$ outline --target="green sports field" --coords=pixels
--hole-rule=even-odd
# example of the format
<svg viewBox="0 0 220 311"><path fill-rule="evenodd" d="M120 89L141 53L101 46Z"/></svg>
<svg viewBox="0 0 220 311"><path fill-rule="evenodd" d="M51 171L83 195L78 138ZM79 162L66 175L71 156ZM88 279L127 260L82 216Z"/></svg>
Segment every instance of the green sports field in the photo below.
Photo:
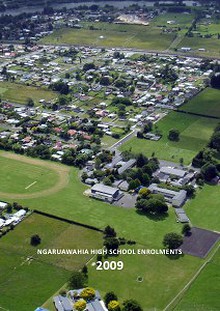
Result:
<svg viewBox="0 0 220 311"><path fill-rule="evenodd" d="M136 213L135 209L129 209L121 208L88 198L82 193L88 188L79 181L78 169L70 168L70 171L66 171L68 178L68 183L61 190L51 193L48 191L48 195L36 197L24 197L19 198L18 202L33 209L38 209L56 215L98 227L103 229L106 225L110 225L114 227L120 237L136 241L138 246L142 248L161 248L164 234L170 232L180 232L182 228L176 221L173 209L169 209L169 216L161 220L153 220ZM116 290L122 299L130 298L139 299L141 293L146 297L144 303L145 310L149 310L155 307L161 310L182 288L202 263L202 260L194 257L185 256L176 261L171 260L164 256L142 257L138 256L131 257L124 257L125 265L125 269L121 275L117 273L108 276L106 272L101 275L90 269L90 285L98 289L103 293L109 289ZM11 251L11 254L20 254L24 260L30 254L29 237L31 233L38 233L42 238L42 247L60 247L71 248L78 247L82 248L91 245L92 241L95 241L94 249L99 241L98 237L86 235L86 233L80 234L71 233L71 228L58 222L48 227L44 222L39 220L35 225L29 217L30 227L22 223L13 231L0 240L0 249ZM69 258L59 258L46 256L37 258L36 262L45 265L50 264L57 272L51 272L52 278L54 274L57 281L50 293L41 294L41 290L35 301L43 303L57 291L67 280L69 273L65 274L65 278L60 279L56 276L62 268L69 271L72 265L79 268L81 263L83 263L83 259L78 257L70 261ZM145 281L142 285L136 283L136 279L132 278L132 270L134 275L139 274L144 274ZM13 194L9 199L1 195L1 199L14 202ZM0 297L0 306L6 306L8 295L3 302ZM26 270L24 270L22 277L29 282L29 274L25 277ZM122 279L126 280L127 288L122 285ZM17 236L17 243L14 245L14 232ZM158 285L161 295L158 301ZM16 162L19 167L19 155ZM130 289L134 288L133 295ZM14 266L13 262L9 267ZM61 164L60 167L66 167ZM38 267L36 267L36 276ZM141 286L139 294L139 285Z"/></svg>
<svg viewBox="0 0 220 311"><path fill-rule="evenodd" d="M75 29L65 28L54 31L54 33L42 39L40 43L59 44L87 45L94 46L119 47L131 47L139 49L162 50L167 49L175 37L175 34L170 33L168 34L162 33L160 28L153 24L148 26L138 25L124 25L104 23L99 22L97 23L82 23L83 28L79 29ZM93 27L93 30L90 28Z"/></svg>
<svg viewBox="0 0 220 311"><path fill-rule="evenodd" d="M32 98L34 101L36 106L39 105L39 101L40 99L44 99L47 101L49 101L56 98L58 94L54 92L43 88L39 88L31 86L26 86L26 85L8 82L0 82L0 95L2 100L8 101L14 103L25 104L28 98Z"/></svg>
<svg viewBox="0 0 220 311"><path fill-rule="evenodd" d="M123 261L124 265L124 269L120 271L96 271L93 263L89 264L89 281L91 286L96 284L103 296L107 292L112 290L112 284L114 284L114 291L118 296L121 302L126 299L135 297L133 298L140 302L144 310L155 310L162 311L165 306L170 302L179 289L183 288L186 283L192 276L198 268L201 263L201 260L197 258L189 256L185 256L176 260L171 260L163 255L137 255L121 255L117 257L113 257L109 258L109 261ZM128 248L139 249L145 249L145 247L141 245L136 245ZM138 283L137 279L138 277L142 277L143 281Z"/></svg>
<svg viewBox="0 0 220 311"><path fill-rule="evenodd" d="M121 150L130 150L135 153L143 152L150 157L154 151L156 157L160 159L169 161L178 162L180 158L184 158L184 164L190 164L192 159L196 154L200 150L207 144L212 134L214 129L218 123L218 120L175 112L170 113L160 121L157 124L158 129L160 130L163 135L159 141L152 141L143 139L133 138L121 146ZM173 128L178 129L180 133L180 138L178 142L173 142L167 139L168 131Z"/></svg>
<svg viewBox="0 0 220 311"><path fill-rule="evenodd" d="M59 177L56 171L39 165L35 165L28 163L24 163L20 162L18 166L16 160L3 157L0 157L0 163L1 169L0 176L1 192L10 193L30 193L38 191L49 188L53 186L57 183ZM7 173L10 171L10 174Z"/></svg>
<svg viewBox="0 0 220 311"><path fill-rule="evenodd" d="M212 116L220 118L220 90L211 88L207 88L204 90L180 108L182 110L192 113L197 113L201 114L205 116Z"/></svg>
<svg viewBox="0 0 220 311"><path fill-rule="evenodd" d="M187 202L185 208L188 215L193 225L204 228L214 230L220 232L219 213L219 204L220 188L219 186L205 185L201 190L197 190L197 194L195 198Z"/></svg>
<svg viewBox="0 0 220 311"><path fill-rule="evenodd" d="M220 298L219 294L220 290L220 249L218 251L211 261L211 262L207 264L205 268L198 277L188 290L182 299L174 310L177 311L218 311L220 304Z"/></svg>
<svg viewBox="0 0 220 311"><path fill-rule="evenodd" d="M60 288L67 280L73 270L81 268L91 256L89 255L37 255L37 248L46 249L53 248L57 249L100 248L102 244L102 234L95 231L43 216L34 213L25 220L6 235L0 239L0 249L1 253L0 260L0 272L1 276L0 283L0 289L1 293L0 300L0 307L6 308L10 310L17 310L22 311L33 310L38 306L42 305L44 301ZM39 234L42 241L40 245L36 248L30 245L30 237L34 234ZM33 259L28 260L29 256Z"/></svg>

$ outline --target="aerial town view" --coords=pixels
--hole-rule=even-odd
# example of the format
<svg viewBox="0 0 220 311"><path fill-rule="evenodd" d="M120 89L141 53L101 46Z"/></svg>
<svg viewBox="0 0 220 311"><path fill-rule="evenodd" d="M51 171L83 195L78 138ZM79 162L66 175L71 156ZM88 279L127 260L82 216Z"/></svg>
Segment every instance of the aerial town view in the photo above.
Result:
<svg viewBox="0 0 220 311"><path fill-rule="evenodd" d="M0 311L220 311L220 77L220 0L196 0L146 0L134 1L34 0L5 0L0 3L0 252Z"/></svg>

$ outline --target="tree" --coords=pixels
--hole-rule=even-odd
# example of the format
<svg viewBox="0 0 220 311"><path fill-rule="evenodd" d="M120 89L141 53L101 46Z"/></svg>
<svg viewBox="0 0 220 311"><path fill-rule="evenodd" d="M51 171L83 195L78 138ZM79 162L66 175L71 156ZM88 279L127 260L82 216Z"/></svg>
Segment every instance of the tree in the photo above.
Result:
<svg viewBox="0 0 220 311"><path fill-rule="evenodd" d="M84 287L86 282L86 279L83 273L76 271L74 271L71 276L68 282L68 285L69 289L79 289Z"/></svg>
<svg viewBox="0 0 220 311"><path fill-rule="evenodd" d="M168 207L166 203L161 200L157 198L152 197L148 199L143 199L137 200L135 207L143 212L147 214L159 215L167 213L168 209Z"/></svg>
<svg viewBox="0 0 220 311"><path fill-rule="evenodd" d="M81 297L82 298L86 300L86 301L94 299L95 295L95 291L94 289L90 287L85 287L87 288L84 288L80 295Z"/></svg>
<svg viewBox="0 0 220 311"><path fill-rule="evenodd" d="M180 165L183 166L184 162L184 160L185 159L181 158L179 160Z"/></svg>
<svg viewBox="0 0 220 311"><path fill-rule="evenodd" d="M34 106L34 102L32 98L28 98L26 103L28 107L33 107Z"/></svg>
<svg viewBox="0 0 220 311"><path fill-rule="evenodd" d="M60 80L61 81L58 81L50 85L50 88L55 91L59 92L61 94L65 94L66 96L69 92L69 85L66 83Z"/></svg>
<svg viewBox="0 0 220 311"><path fill-rule="evenodd" d="M8 202L6 209L7 213L10 213L8 214L12 213L12 205L9 203Z"/></svg>
<svg viewBox="0 0 220 311"><path fill-rule="evenodd" d="M213 88L220 88L220 72L216 73L211 77L211 79L210 83Z"/></svg>
<svg viewBox="0 0 220 311"><path fill-rule="evenodd" d="M145 199L146 199L151 192L150 191L148 188L143 187L143 188L139 190L138 195L140 198Z"/></svg>
<svg viewBox="0 0 220 311"><path fill-rule="evenodd" d="M186 185L184 188L185 191L186 189L187 194L189 197L193 197L195 194L195 189L193 185Z"/></svg>
<svg viewBox="0 0 220 311"><path fill-rule="evenodd" d="M107 176L105 178L104 176L103 183L104 185L111 186L112 184L112 183L111 179Z"/></svg>
<svg viewBox="0 0 220 311"><path fill-rule="evenodd" d="M88 273L88 269L86 265L84 265L82 269L82 272L86 277Z"/></svg>
<svg viewBox="0 0 220 311"><path fill-rule="evenodd" d="M141 168L146 164L148 163L148 158L141 153L137 155L136 162L136 166Z"/></svg>
<svg viewBox="0 0 220 311"><path fill-rule="evenodd" d="M202 165L201 172L203 176L206 181L210 181L217 176L217 172L218 173L215 165L208 163L206 163L203 167Z"/></svg>
<svg viewBox="0 0 220 311"><path fill-rule="evenodd" d="M123 302L123 309L121 310L126 311L143 311L142 307L139 304L136 300L130 299Z"/></svg>
<svg viewBox="0 0 220 311"><path fill-rule="evenodd" d="M83 71L85 71L85 72L89 70L94 69L96 68L94 63L85 63L83 67Z"/></svg>
<svg viewBox="0 0 220 311"><path fill-rule="evenodd" d="M129 188L127 189L132 190L133 190L139 187L141 184L139 179L134 179L136 180L131 180L129 183Z"/></svg>
<svg viewBox="0 0 220 311"><path fill-rule="evenodd" d="M120 306L118 301L117 300L114 300L110 301L107 307L109 311L120 311Z"/></svg>
<svg viewBox="0 0 220 311"><path fill-rule="evenodd" d="M104 76L104 78L103 76L100 80L100 84L104 86L107 86L111 83L109 77Z"/></svg>
<svg viewBox="0 0 220 311"><path fill-rule="evenodd" d="M217 131L212 135L210 143L210 147L216 149L219 153L220 151L220 131Z"/></svg>
<svg viewBox="0 0 220 311"><path fill-rule="evenodd" d="M191 226L188 224L184 224L183 228L182 229L182 234L186 236L190 234L191 232Z"/></svg>
<svg viewBox="0 0 220 311"><path fill-rule="evenodd" d="M108 237L106 238L111 237L116 237L117 234L116 233L114 229L115 228L113 228L109 226L105 227L104 231L105 237Z"/></svg>
<svg viewBox="0 0 220 311"><path fill-rule="evenodd" d="M88 177L88 174L85 172L83 172L81 176L81 179L84 183L85 181Z"/></svg>
<svg viewBox="0 0 220 311"><path fill-rule="evenodd" d="M179 136L180 134L178 130L176 129L172 129L169 131L168 138L169 140L174 141L178 141L179 140Z"/></svg>
<svg viewBox="0 0 220 311"><path fill-rule="evenodd" d="M30 243L32 246L36 246L40 244L41 243L41 239L39 235L37 234L33 235L31 237Z"/></svg>
<svg viewBox="0 0 220 311"><path fill-rule="evenodd" d="M78 311L82 311L86 309L86 301L82 299L79 300L74 303L74 309Z"/></svg>
<svg viewBox="0 0 220 311"><path fill-rule="evenodd" d="M119 247L119 243L118 239L114 237L109 237L111 238L106 238L104 242L104 246L106 247L107 251L113 250L117 250Z"/></svg>
<svg viewBox="0 0 220 311"><path fill-rule="evenodd" d="M112 301L117 301L118 299L118 298L114 292L112 290L111 292L107 292L105 296L104 297L104 301L106 306L108 306L108 304Z"/></svg>
<svg viewBox="0 0 220 311"><path fill-rule="evenodd" d="M171 249L175 249L179 247L183 242L183 240L182 236L176 233L169 233L165 235L163 240L163 244L166 248Z"/></svg>
<svg viewBox="0 0 220 311"><path fill-rule="evenodd" d="M58 103L60 106L64 106L68 104L69 102L69 100L68 96L64 95L60 95L58 98Z"/></svg>

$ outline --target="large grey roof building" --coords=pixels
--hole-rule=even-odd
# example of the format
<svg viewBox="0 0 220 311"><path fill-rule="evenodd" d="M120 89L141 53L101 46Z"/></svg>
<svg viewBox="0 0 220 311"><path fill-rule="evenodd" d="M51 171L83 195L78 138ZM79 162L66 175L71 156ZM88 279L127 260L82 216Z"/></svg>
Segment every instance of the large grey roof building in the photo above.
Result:
<svg viewBox="0 0 220 311"><path fill-rule="evenodd" d="M182 178L187 174L187 172L181 169L178 169L170 167L161 167L160 170L160 172L168 175L173 175L177 177Z"/></svg>
<svg viewBox="0 0 220 311"><path fill-rule="evenodd" d="M164 196L166 201L170 203L175 207L181 207L184 203L186 199L187 195L187 193L185 190L175 191L163 188L157 186L157 184L153 183L148 188L152 193L161 194Z"/></svg>
<svg viewBox="0 0 220 311"><path fill-rule="evenodd" d="M113 202L111 201L118 200L123 195L119 190L119 189L113 187L107 186L103 184L99 183L100 184L95 184L91 189L91 196L108 202Z"/></svg>

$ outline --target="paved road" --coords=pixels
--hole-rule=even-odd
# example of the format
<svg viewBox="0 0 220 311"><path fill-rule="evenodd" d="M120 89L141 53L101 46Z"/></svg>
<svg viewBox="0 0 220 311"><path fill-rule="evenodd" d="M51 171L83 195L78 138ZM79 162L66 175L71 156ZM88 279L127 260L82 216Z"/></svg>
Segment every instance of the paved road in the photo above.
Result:
<svg viewBox="0 0 220 311"><path fill-rule="evenodd" d="M116 150L119 147L126 142L131 139L131 138L136 136L137 130L133 130L133 131L121 139L109 148L109 150L114 151L112 150Z"/></svg>

